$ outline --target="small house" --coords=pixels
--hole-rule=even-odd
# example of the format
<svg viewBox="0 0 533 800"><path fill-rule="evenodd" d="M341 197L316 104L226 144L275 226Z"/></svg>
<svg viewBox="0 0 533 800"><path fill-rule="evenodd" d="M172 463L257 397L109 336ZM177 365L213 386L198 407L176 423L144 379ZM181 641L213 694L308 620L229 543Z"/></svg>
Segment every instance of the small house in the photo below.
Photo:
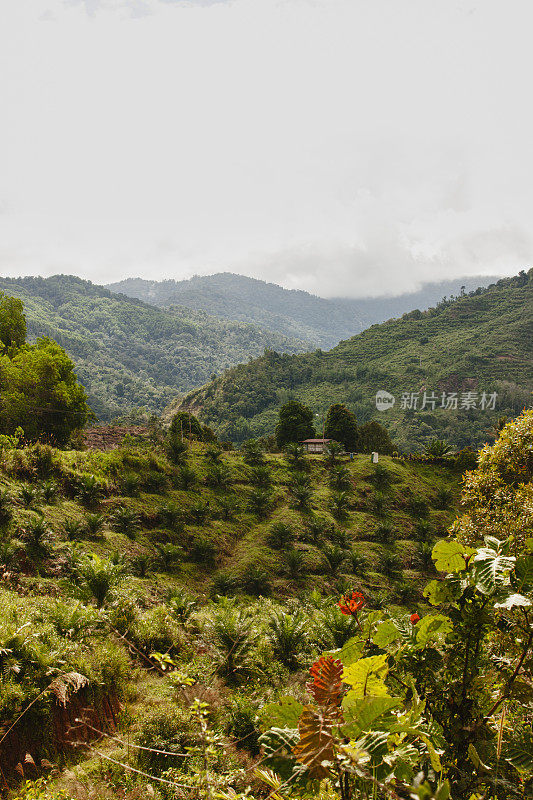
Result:
<svg viewBox="0 0 533 800"><path fill-rule="evenodd" d="M316 439L310 438L312 439L307 439L300 442L304 449L308 453L315 453L322 454L327 446L332 440L324 438Z"/></svg>

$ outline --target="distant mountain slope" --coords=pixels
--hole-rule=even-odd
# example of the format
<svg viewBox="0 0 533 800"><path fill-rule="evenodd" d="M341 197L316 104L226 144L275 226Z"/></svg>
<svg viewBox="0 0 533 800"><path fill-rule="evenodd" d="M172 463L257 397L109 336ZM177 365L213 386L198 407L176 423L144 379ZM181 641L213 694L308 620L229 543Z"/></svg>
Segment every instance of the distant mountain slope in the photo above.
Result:
<svg viewBox="0 0 533 800"><path fill-rule="evenodd" d="M196 276L188 280L179 281L169 280L159 282L140 279L129 279L109 285L110 289L161 307L177 304L190 308L200 309L218 317L257 324L267 329L310 342L312 347L331 348L340 341L356 334L373 324L402 314L415 308L425 310L450 294L459 294L463 284L466 291L487 285L498 278L481 277L425 284L420 291L391 297L348 299L342 298L324 299L302 291L288 290L271 283L231 273L220 273L208 276Z"/></svg>
<svg viewBox="0 0 533 800"><path fill-rule="evenodd" d="M260 354L267 348L293 353L307 350L306 343L288 338L278 333L266 332L252 325L215 319L204 312L179 308L163 310L137 300L114 294L107 289L72 276L59 275L49 278L0 278L0 290L23 300L30 338L47 335L59 342L74 360L78 376L87 389L90 405L103 421L141 405L154 412L160 411L178 394L206 382L213 374Z"/></svg>
<svg viewBox="0 0 533 800"><path fill-rule="evenodd" d="M346 402L362 422L374 417L387 426L398 446L414 448L439 435L458 447L485 441L488 429L499 415L517 413L530 404L533 385L533 275L533 270L501 281L487 290L482 289L426 312L412 311L400 319L374 326L325 353L319 352L285 357L271 352L248 364L239 366L184 399L181 408L191 408L225 437L239 440L272 432L279 405L291 396L304 401L319 415L316 422L320 425L325 409L333 402ZM498 392L496 409L440 409L442 393L458 392L461 404L461 392L478 391L476 403L480 404L482 392ZM397 397L393 410L376 411L375 396L378 390L387 390ZM401 394L418 393L418 409L401 409ZM428 404L420 411L424 392L434 392L438 398L435 410Z"/></svg>

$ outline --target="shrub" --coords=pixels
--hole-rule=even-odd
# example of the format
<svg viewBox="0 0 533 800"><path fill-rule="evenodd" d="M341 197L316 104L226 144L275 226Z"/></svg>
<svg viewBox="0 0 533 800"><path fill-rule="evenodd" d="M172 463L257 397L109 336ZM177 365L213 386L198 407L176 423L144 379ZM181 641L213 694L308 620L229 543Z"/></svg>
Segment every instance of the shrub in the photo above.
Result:
<svg viewBox="0 0 533 800"><path fill-rule="evenodd" d="M289 488L296 508L301 511L309 511L312 494L312 488L308 476L297 472L292 479Z"/></svg>
<svg viewBox="0 0 533 800"><path fill-rule="evenodd" d="M12 516L12 499L10 493L5 489L0 489L0 526L6 525L10 520Z"/></svg>
<svg viewBox="0 0 533 800"><path fill-rule="evenodd" d="M435 501L438 508L445 510L449 508L453 500L453 494L451 490L444 488L438 491L435 497Z"/></svg>
<svg viewBox="0 0 533 800"><path fill-rule="evenodd" d="M137 750L137 762L140 768L154 774L159 775L170 767L182 767L186 772L189 756L185 754L188 748L199 744L198 731L197 727L190 717L189 712L170 702L167 704L147 711L141 722L140 731L137 737L137 742L143 749ZM173 752L181 754L169 757L156 751Z"/></svg>
<svg viewBox="0 0 533 800"><path fill-rule="evenodd" d="M251 439L244 442L241 446L240 450L244 461L247 465L256 467L264 463L264 456L262 448L258 441L253 439Z"/></svg>
<svg viewBox="0 0 533 800"><path fill-rule="evenodd" d="M28 484L21 487L19 495L20 500L26 508L31 508L36 502L38 497L38 493L36 487L30 484Z"/></svg>
<svg viewBox="0 0 533 800"><path fill-rule="evenodd" d="M181 547L173 544L162 544L157 547L158 556L162 567L164 571L172 571L176 564L182 560L183 556L183 551Z"/></svg>
<svg viewBox="0 0 533 800"><path fill-rule="evenodd" d="M246 697L237 693L233 693L227 709L228 713L228 720L226 728L226 733L236 739L234 743L237 747L241 747L247 750L251 756L257 756L260 751L260 742L259 744L260 731L257 726L256 722L258 707L253 701Z"/></svg>
<svg viewBox="0 0 533 800"><path fill-rule="evenodd" d="M171 592L168 602L170 612L174 618L181 623L185 623L189 618L198 605L198 599L183 587L178 587Z"/></svg>
<svg viewBox="0 0 533 800"><path fill-rule="evenodd" d="M195 563L202 564L211 564L215 559L217 549L215 541L203 535L200 535L193 538L190 545L190 556Z"/></svg>
<svg viewBox="0 0 533 800"><path fill-rule="evenodd" d="M84 535L84 531L83 526L79 520L71 518L66 518L63 523L63 527L66 537L69 541L73 541L82 539Z"/></svg>
<svg viewBox="0 0 533 800"><path fill-rule="evenodd" d="M378 569L384 576L392 580L398 579L401 575L402 571L402 564L401 560L397 554L391 551L384 550L381 554L378 563Z"/></svg>
<svg viewBox="0 0 533 800"><path fill-rule="evenodd" d="M416 521L415 528L415 535L418 540L422 542L429 542L433 537L433 529L429 521L424 519Z"/></svg>
<svg viewBox="0 0 533 800"><path fill-rule="evenodd" d="M43 557L49 554L50 546L52 538L52 533L47 524L45 518L31 519L21 531L21 538L26 546L26 550L29 556L34 558Z"/></svg>
<svg viewBox="0 0 533 800"><path fill-rule="evenodd" d="M307 458L303 447L295 443L288 443L284 450L286 462L290 469L298 471L310 471L310 463L308 458Z"/></svg>
<svg viewBox="0 0 533 800"><path fill-rule="evenodd" d="M237 579L232 574L225 570L220 570L214 574L210 589L210 594L212 598L218 595L224 596L233 595L237 589L238 583Z"/></svg>
<svg viewBox="0 0 533 800"><path fill-rule="evenodd" d="M381 492L376 491L371 499L370 506L372 511L376 516L381 517L385 516L387 509L387 500L384 494Z"/></svg>
<svg viewBox="0 0 533 800"><path fill-rule="evenodd" d="M358 575L365 572L367 565L367 561L365 557L361 555L358 551L352 550L349 554L348 559L351 570L351 572Z"/></svg>
<svg viewBox="0 0 533 800"><path fill-rule="evenodd" d="M237 498L231 495L226 495L217 499L217 509L221 518L226 521L233 520L240 509Z"/></svg>
<svg viewBox="0 0 533 800"><path fill-rule="evenodd" d="M327 534L331 532L333 525L325 519L314 515L306 520L306 528L305 539L315 545L319 544Z"/></svg>
<svg viewBox="0 0 533 800"><path fill-rule="evenodd" d="M205 477L205 482L207 485L220 490L229 488L232 482L232 478L230 469L226 464L218 463L214 463L210 468Z"/></svg>
<svg viewBox="0 0 533 800"><path fill-rule="evenodd" d="M139 495L141 482L139 477L134 473L126 473L122 480L122 493L126 496L131 497L135 497Z"/></svg>
<svg viewBox="0 0 533 800"><path fill-rule="evenodd" d="M378 542L384 544L389 544L393 542L395 538L394 531L391 525L381 523L375 528L374 535L374 539Z"/></svg>
<svg viewBox="0 0 533 800"><path fill-rule="evenodd" d="M208 518L210 514L210 508L208 504L202 502L198 502L189 509L189 514L191 519L194 524L199 525L203 524Z"/></svg>
<svg viewBox="0 0 533 800"><path fill-rule="evenodd" d="M176 437L169 437L166 442L165 447L165 451L168 459L172 464L181 465L185 462L188 450L188 445Z"/></svg>

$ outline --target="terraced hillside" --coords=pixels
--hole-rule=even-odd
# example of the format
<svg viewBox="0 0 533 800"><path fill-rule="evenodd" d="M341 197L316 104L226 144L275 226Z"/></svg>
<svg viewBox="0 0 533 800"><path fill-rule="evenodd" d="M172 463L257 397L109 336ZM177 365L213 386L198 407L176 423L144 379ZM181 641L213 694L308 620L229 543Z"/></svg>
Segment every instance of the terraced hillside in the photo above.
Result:
<svg viewBox="0 0 533 800"><path fill-rule="evenodd" d="M387 426L396 445L407 450L419 449L432 438L439 437L460 448L485 443L498 417L515 415L530 405L533 386L533 269L514 278L505 279L485 290L479 290L424 312L413 311L396 320L373 326L329 351L290 356L269 352L254 361L231 369L215 380L188 395L181 404L181 409L190 409L223 437L235 441L272 433L280 404L291 398L304 402L321 418L332 403L344 402L362 423L374 418ZM380 389L395 396L395 406L381 413L376 410L375 396ZM457 408L442 408L442 394L456 393ZM498 395L494 407L483 406L483 392ZM473 403L463 405L463 393L474 392ZM429 400L424 405L424 392Z"/></svg>

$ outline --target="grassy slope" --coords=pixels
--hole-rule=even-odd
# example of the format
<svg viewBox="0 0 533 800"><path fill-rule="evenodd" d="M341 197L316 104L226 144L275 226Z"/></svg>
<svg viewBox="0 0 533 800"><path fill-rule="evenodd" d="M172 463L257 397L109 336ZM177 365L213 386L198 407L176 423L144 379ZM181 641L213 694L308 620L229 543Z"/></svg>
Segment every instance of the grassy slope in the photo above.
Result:
<svg viewBox="0 0 533 800"><path fill-rule="evenodd" d="M529 402L533 383L532 343L533 339L533 271L528 277L503 280L490 289L418 315L409 314L401 319L374 326L326 353L318 352L289 357L269 353L253 362L234 368L207 386L193 392L183 401L183 407L190 407L228 438L240 439L271 432L275 424L277 409L290 395L302 400L321 415L331 402L346 402L362 422L376 416L389 427L398 446L415 447L438 434L460 447L484 441L487 429L498 415L518 413ZM435 391L494 390L500 393L496 413L435 411L427 413L410 413L399 409L400 392L422 392L426 389ZM397 396L395 409L377 415L374 403L375 392L384 388Z"/></svg>
<svg viewBox="0 0 533 800"><path fill-rule="evenodd" d="M239 362L261 354L267 346L286 352L300 352L306 349L306 343L289 339L278 333L265 332L250 324L218 320L203 312L180 308L164 311L136 300L113 294L108 290L72 276L57 276L50 278L0 279L0 290L24 301L29 337L48 336L59 342L74 360L79 378L87 388L91 407L100 418L107 419L123 413L131 408L143 406L154 412L161 411L172 398L208 380L211 376Z"/></svg>
<svg viewBox="0 0 533 800"><path fill-rule="evenodd" d="M353 636L339 624L349 622L333 607L339 592L353 586L363 591L373 606L407 603L407 608L421 607L421 590L432 573L431 565L417 561L422 539L432 542L448 528L458 504L459 476L444 468L382 458L393 482L383 492L386 499L383 515L372 511L377 492L372 483L373 468L367 456L344 462L352 477L350 516L338 523L328 512L330 493L322 457L311 457L312 511L336 526L318 547L310 543L305 533L312 512L296 511L287 486L292 474L281 456L267 455L267 465L274 478L271 509L263 520L245 509L251 492L250 471L237 452L223 453L222 462L230 471L231 483L225 489L208 488L205 481L212 469L205 445L193 445L187 461L198 480L188 490L181 489L179 473L152 444L108 452L55 452L50 469L43 469L30 451L6 452L0 466L0 489L8 493L11 519L2 525L2 541L16 543L1 599L4 613L0 627L3 642L12 642L10 631L30 623L31 641L44 643L46 672L36 671L34 656L28 668L26 650L19 657L23 670L15 677L26 686L15 707L7 684L0 684L0 719L10 719L35 695L32 680L42 689L57 668L87 672L100 693L114 685L126 706L118 736L133 741L155 723L161 747L177 746L168 732L176 708L167 679L145 671L147 658L156 649L177 659L179 669L197 682L195 689L210 703L216 726L231 740L244 734L234 725L248 714L252 720L259 705L289 683L302 696L308 662L332 636ZM222 571L242 583L251 568L265 570L274 598L255 600L238 589L240 608L251 610L258 641L251 655L255 679L249 686L227 684L218 677L206 679L221 658L213 632L213 621L227 606L207 600ZM125 559L126 579L103 610L112 627L77 633L69 614L92 612L89 599L80 607L73 598L78 582L70 583L70 563L84 553ZM69 768L53 781L81 800L90 785L99 797L139 797L121 771L89 752L81 766L75 766L78 754L70 755ZM269 620L273 614L294 608L297 601L308 618L308 640L302 641L290 670L274 656L269 641ZM293 546L305 554L305 567L299 577L286 574L286 548L271 550L265 537L275 521L287 521L297 535ZM198 597L196 609L185 626L179 624L167 603L168 594L181 586ZM42 515L51 534L47 554L36 555L22 544L25 529ZM32 731L47 729L46 707L40 704L20 724L19 732L30 738L30 752L49 752ZM80 502L77 488L83 475L93 475L108 488L93 505ZM322 552L333 544L359 555L359 567L348 558L340 569L324 570ZM115 530L112 518L118 506L134 511L141 522L126 535ZM128 749L109 739L97 745L100 753L143 767ZM158 549L165 542L181 546L182 555L174 566L163 568ZM84 527L90 513L102 513L105 521L101 531L90 537ZM250 755L229 745L230 766L249 766ZM400 574L384 575L383 558L388 552L399 558ZM236 504L234 519L224 521L219 509L229 496ZM52 479L59 489L55 498L45 503L40 490ZM392 528L391 541L384 545L375 535L381 524ZM325 602L307 599L314 588L335 595ZM37 494L28 508L23 501L23 488L32 485ZM200 523L194 520L194 509L208 506L210 516ZM68 539L66 521L80 523L80 535ZM436 497L443 489L449 493L449 507L440 509ZM118 628L137 649L128 648L112 631ZM145 577L138 573L144 555L151 557ZM169 506L178 514L172 524L164 519ZM409 500L423 501L415 513ZM254 593L268 589L264 579ZM57 633L58 615L65 633ZM338 622L328 621L328 607ZM186 692L179 700L187 705Z"/></svg>

